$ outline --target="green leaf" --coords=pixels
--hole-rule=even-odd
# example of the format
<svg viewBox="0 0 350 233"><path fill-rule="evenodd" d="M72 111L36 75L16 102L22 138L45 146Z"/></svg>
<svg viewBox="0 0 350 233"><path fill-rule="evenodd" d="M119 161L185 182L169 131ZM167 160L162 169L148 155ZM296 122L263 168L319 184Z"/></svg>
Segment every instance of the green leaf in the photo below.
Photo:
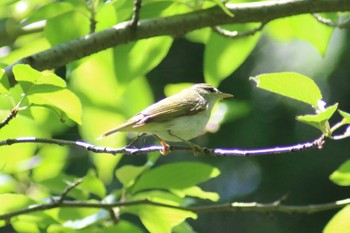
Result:
<svg viewBox="0 0 350 233"><path fill-rule="evenodd" d="M135 181L138 176L148 168L144 166L125 165L125 166L122 167L116 170L116 176L121 183L122 183L124 187L129 187L134 184Z"/></svg>
<svg viewBox="0 0 350 233"><path fill-rule="evenodd" d="M332 218L327 224L323 231L323 233L350 233L350 220L349 222L350 216L350 205L348 205L341 210L335 215Z"/></svg>
<svg viewBox="0 0 350 233"><path fill-rule="evenodd" d="M89 170L87 175L83 178L83 182L77 186L77 188L83 191L87 191L96 195L102 199L105 197L106 193L106 189L102 181L96 177L96 173L92 170Z"/></svg>
<svg viewBox="0 0 350 233"><path fill-rule="evenodd" d="M34 201L25 195L19 194L0 194L0 206L1 206L0 210L0 214L4 214L18 210L25 208L26 208L31 205L36 204Z"/></svg>
<svg viewBox="0 0 350 233"><path fill-rule="evenodd" d="M61 195L62 193L66 188L66 187L76 181L76 177L70 176L71 175L67 175L60 173L62 174L60 174L53 178L41 181L40 184L46 187L50 190L50 192L54 194ZM87 199L89 195L86 191L83 191L76 188L71 189L67 195L68 196L74 198L74 199L83 200Z"/></svg>
<svg viewBox="0 0 350 233"><path fill-rule="evenodd" d="M345 122L343 123L347 124L350 124L350 113L345 112L340 110L338 110L340 114L343 118Z"/></svg>
<svg viewBox="0 0 350 233"><path fill-rule="evenodd" d="M24 64L18 64L13 67L13 71L15 78L20 84L23 90L26 94L29 94L36 85L49 85L57 87L62 87L62 88L66 87L66 84L64 80L53 73L48 71L40 72L32 68L28 65Z"/></svg>
<svg viewBox="0 0 350 233"><path fill-rule="evenodd" d="M80 101L76 95L68 89L64 89L51 86L37 86L32 89L31 93L28 97L29 102L34 105L42 106L50 108L54 111L58 112L61 117L61 120L64 120L65 116L79 124L81 124L82 107Z"/></svg>
<svg viewBox="0 0 350 233"><path fill-rule="evenodd" d="M336 184L340 186L350 186L350 160L347 160L336 170L330 175L330 180Z"/></svg>
<svg viewBox="0 0 350 233"><path fill-rule="evenodd" d="M190 218L196 219L197 215L190 211L176 209L163 207L159 207L148 205L140 205L136 206L125 207L123 211L137 215L140 219L149 232L153 232L162 233L170 232L173 227L185 221L185 219ZM133 198L133 200L144 200L146 199L161 203L177 206L182 202L182 198L180 198L170 193L159 191L153 191L149 192L143 192L136 194Z"/></svg>
<svg viewBox="0 0 350 233"><path fill-rule="evenodd" d="M254 80L257 84L257 87L288 97L294 99L298 100L311 105L318 110L318 105L322 97L320 90L313 80L303 75L297 73L291 72L283 72L281 73L272 73L259 75L250 79Z"/></svg>
<svg viewBox="0 0 350 233"><path fill-rule="evenodd" d="M138 180L135 184L132 191L135 192L142 190L151 189L183 189L188 188L202 182L219 175L220 171L216 168L207 164L191 162L181 162L177 163L167 164L153 169L144 173Z"/></svg>
<svg viewBox="0 0 350 233"><path fill-rule="evenodd" d="M44 31L46 37L51 45L55 45L69 41L88 34L89 32L90 23L89 18L80 11L75 10L73 11L69 11L47 20Z"/></svg>
<svg viewBox="0 0 350 233"><path fill-rule="evenodd" d="M195 186L180 190L173 190L171 191L183 197L188 196L194 197L202 199L205 199L213 201L218 201L220 197L218 193L212 192L208 192L203 190L199 187L198 186Z"/></svg>
<svg viewBox="0 0 350 233"><path fill-rule="evenodd" d="M7 75L6 74L3 69L0 69L0 94L8 93L8 91L10 87Z"/></svg>
<svg viewBox="0 0 350 233"><path fill-rule="evenodd" d="M286 41L290 41L295 38L306 41L313 45L323 57L327 50L328 45L333 32L334 28L330 27L319 22L310 14L305 14L303 15L295 16L272 21L267 26L269 34L275 38L279 40Z"/></svg>
<svg viewBox="0 0 350 233"><path fill-rule="evenodd" d="M297 119L298 120L308 124L321 130L323 134L327 135L325 136L330 136L330 130L328 121L332 116L335 112L337 109L338 105L337 103L327 108L323 111L319 113L314 115L310 115L298 116Z"/></svg>
<svg viewBox="0 0 350 233"><path fill-rule="evenodd" d="M74 7L72 4L65 2L52 2L52 3L44 5L44 6L32 12L32 13L24 22L24 24L28 24L36 22L42 20L47 20L51 18L53 18L64 13L74 9Z"/></svg>
<svg viewBox="0 0 350 233"><path fill-rule="evenodd" d="M205 48L204 61L204 73L205 81L216 86L225 78L238 68L247 58L254 48L257 42L260 37L260 33L248 37L232 39L230 38L226 38L212 31ZM232 30L237 30L241 31L250 30L252 27L252 25L243 25L245 26L233 27L228 27ZM255 23L253 27L257 27Z"/></svg>
<svg viewBox="0 0 350 233"><path fill-rule="evenodd" d="M126 83L135 78L142 76L146 74L159 64L164 58L167 54L172 44L173 40L171 37L163 36L149 39L146 39L135 42L117 46L114 50L115 66L115 70L117 78L121 83Z"/></svg>

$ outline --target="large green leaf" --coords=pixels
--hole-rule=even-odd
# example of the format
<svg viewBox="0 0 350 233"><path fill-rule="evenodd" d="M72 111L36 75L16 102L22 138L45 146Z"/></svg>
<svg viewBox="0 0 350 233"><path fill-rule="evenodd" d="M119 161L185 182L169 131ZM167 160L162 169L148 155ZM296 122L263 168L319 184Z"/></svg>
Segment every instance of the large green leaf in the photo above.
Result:
<svg viewBox="0 0 350 233"><path fill-rule="evenodd" d="M317 109L319 108L318 104L322 97L320 90L313 80L303 75L297 73L291 72L284 72L280 73L273 73L263 74L250 78L257 83L257 87L291 98L304 102L311 105Z"/></svg>
<svg viewBox="0 0 350 233"><path fill-rule="evenodd" d="M35 92L33 91L28 97L29 102L34 105L42 106L47 107L55 111L57 111L60 116L61 120L65 121L65 116L79 124L81 124L82 107L80 101L74 93L67 89L64 89L53 87L46 86L42 88L35 88Z"/></svg>
<svg viewBox="0 0 350 233"><path fill-rule="evenodd" d="M29 94L32 90L32 88L34 88L38 85L48 85L58 87L62 87L62 88L66 87L66 84L64 80L53 73L51 72L40 72L32 68L28 65L22 64L18 64L13 67L13 72L16 80L18 81L22 88L25 93L25 94Z"/></svg>
<svg viewBox="0 0 350 233"><path fill-rule="evenodd" d="M350 205L348 205L341 210L335 215L332 218L327 224L323 231L323 233L350 233L350 220L349 222L350 216Z"/></svg>
<svg viewBox="0 0 350 233"><path fill-rule="evenodd" d="M144 173L138 180L135 184L132 191L135 192L142 190L153 189L183 189L188 188L202 182L214 177L218 176L220 173L218 169L212 166L203 163L189 162L181 162L177 163L167 164L153 169Z"/></svg>
<svg viewBox="0 0 350 233"><path fill-rule="evenodd" d="M115 72L118 79L121 83L126 83L135 78L146 75L150 71L160 63L164 58L167 54L171 46L173 39L167 36L161 36L163 37L158 37L147 39L142 40L135 42L117 46L114 50L115 68Z"/></svg>
<svg viewBox="0 0 350 233"><path fill-rule="evenodd" d="M327 50L328 44L334 29L319 22L310 14L302 15L275 20L269 23L267 26L269 34L275 38L284 41L290 41L295 38L306 41L312 44L318 51L323 57Z"/></svg>
<svg viewBox="0 0 350 233"><path fill-rule="evenodd" d="M350 186L350 160L347 160L336 170L330 175L330 180L334 182L336 184L342 186Z"/></svg>
<svg viewBox="0 0 350 233"><path fill-rule="evenodd" d="M67 2L54 2L47 4L32 12L32 13L24 22L24 24L28 24L36 22L42 20L47 20L72 10L75 9L73 5Z"/></svg>
<svg viewBox="0 0 350 233"><path fill-rule="evenodd" d="M5 214L14 211L22 209L34 204L36 204L36 202L28 197L28 196L20 194L0 194L0 206L1 206L0 210L0 214Z"/></svg>
<svg viewBox="0 0 350 233"><path fill-rule="evenodd" d="M91 170L89 170L87 175L83 178L83 181L77 188L83 191L86 191L90 193L94 194L102 199L105 197L106 193L106 189L104 185L101 180L96 177L96 175L95 171Z"/></svg>
<svg viewBox="0 0 350 233"><path fill-rule="evenodd" d="M204 61L204 73L205 81L216 86L225 78L238 68L246 59L251 52L254 48L257 42L260 37L260 32L248 37L231 39L221 36L214 32L211 32L211 35L207 43L205 48ZM242 31L249 30L257 26L256 24L252 25L247 25L231 27L227 27L231 30L235 30Z"/></svg>
<svg viewBox="0 0 350 233"><path fill-rule="evenodd" d="M143 166L126 165L116 170L116 176L121 183L122 183L124 187L129 187L134 184L135 181L138 176L148 168L149 167Z"/></svg>
<svg viewBox="0 0 350 233"><path fill-rule="evenodd" d="M55 45L69 41L88 34L89 32L90 23L89 18L85 16L82 12L74 10L63 13L55 17L48 19L44 31L45 35L48 40L51 44L51 45Z"/></svg>
<svg viewBox="0 0 350 233"><path fill-rule="evenodd" d="M173 227L185 221L185 219L190 218L196 219L197 215L190 211L176 209L163 207L158 207L150 205L139 205L137 206L133 206L125 207L123 211L137 215L140 219L149 232L156 232L163 233L170 232ZM167 192L157 191L152 191L148 192L143 192L136 194L133 198L133 200L144 200L146 199L157 202L177 206L179 206L183 200L183 199L176 196L172 194Z"/></svg>

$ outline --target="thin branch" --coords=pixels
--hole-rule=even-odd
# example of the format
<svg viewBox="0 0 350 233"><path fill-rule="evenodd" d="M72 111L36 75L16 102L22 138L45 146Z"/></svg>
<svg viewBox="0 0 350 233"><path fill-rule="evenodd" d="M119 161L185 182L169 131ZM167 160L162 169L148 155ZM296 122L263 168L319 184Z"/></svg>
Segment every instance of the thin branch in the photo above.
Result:
<svg viewBox="0 0 350 233"><path fill-rule="evenodd" d="M227 211L236 212L240 211L251 212L278 212L290 214L296 213L303 214L311 214L329 210L338 209L350 204L350 198L332 202L319 204L301 205L289 205L281 204L281 202L263 203L252 202L250 203L238 202L226 203L222 204L192 207L184 207L147 200L141 200L121 202L112 203L108 204L104 203L97 203L65 200L61 202L54 202L46 204L39 204L30 206L24 209L19 210L0 215L0 220L8 220L13 217L25 214L41 211L57 208L90 208L105 209L109 212L112 208L142 205L148 205L187 211L191 211L196 213L215 212L222 212Z"/></svg>
<svg viewBox="0 0 350 233"><path fill-rule="evenodd" d="M153 146L138 148L132 147L114 148L110 148L99 146L94 145L86 142L80 141L73 141L57 139L50 139L30 137L22 137L24 138L11 139L7 139L0 142L0 146L10 145L14 144L23 143L38 143L62 145L72 146L81 148L90 151L97 153L122 154L136 155L141 154L145 154L151 152L159 151L164 148L161 146ZM322 136L314 141L288 146L278 147L258 149L224 149L218 148L214 149L204 148L200 148L203 155L207 155L220 157L235 156L256 156L272 154L278 154L285 153L298 152L316 148L322 149L326 139ZM170 146L170 151L189 151L193 152L193 148L188 146Z"/></svg>
<svg viewBox="0 0 350 233"><path fill-rule="evenodd" d="M76 187L81 183L82 183L83 179L78 179L78 180L68 185L64 190L60 196L57 202L60 203L62 203L67 195L68 195L69 192Z"/></svg>
<svg viewBox="0 0 350 233"><path fill-rule="evenodd" d="M233 39L244 37L251 36L262 30L266 23L264 23L266 22L262 23L257 27L250 30L239 32L241 31L230 31L223 28L219 26L216 26L212 28L214 32L215 32L222 36Z"/></svg>
<svg viewBox="0 0 350 233"><path fill-rule="evenodd" d="M330 27L339 28L349 28L350 26L350 18L346 18L343 22L335 22L330 19L324 17L319 14L316 13L312 13L313 16L317 21Z"/></svg>
<svg viewBox="0 0 350 233"><path fill-rule="evenodd" d="M137 27L139 20L140 13L142 4L142 0L134 0L133 5L133 13L132 17L130 21L130 27L135 30Z"/></svg>
<svg viewBox="0 0 350 233"><path fill-rule="evenodd" d="M335 1L331 0L305 1L283 0L234 4L226 4L227 9L233 13L236 17L229 17L221 8L217 7L196 11L189 13L153 19L140 20L137 25L137 31L130 29L129 22L124 22L102 31L96 32L74 40L55 46L51 48L24 58L6 67L5 71L13 85L15 81L13 78L12 68L15 64L22 63L31 65L33 68L38 70L53 69L89 55L124 43L158 36L171 35L183 35L194 30L206 27L212 27L217 25L247 23L256 22L268 22L277 19L290 16L310 13L329 12L343 12L350 11L350 1L346 0Z"/></svg>
<svg viewBox="0 0 350 233"><path fill-rule="evenodd" d="M13 119L15 118L18 112L18 110L19 109L15 108L11 110L9 115L0 123L0 129L4 127L6 125Z"/></svg>

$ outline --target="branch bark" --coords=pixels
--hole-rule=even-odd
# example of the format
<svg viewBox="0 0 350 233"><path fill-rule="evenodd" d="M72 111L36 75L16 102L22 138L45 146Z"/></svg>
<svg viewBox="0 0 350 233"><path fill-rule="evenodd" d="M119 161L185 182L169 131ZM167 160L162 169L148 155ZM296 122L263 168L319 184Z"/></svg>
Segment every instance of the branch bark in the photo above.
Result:
<svg viewBox="0 0 350 233"><path fill-rule="evenodd" d="M97 153L107 153L115 155L115 154L121 154L119 153L132 155L144 154L163 150L163 146L151 146L139 148L133 147L114 148L110 148L99 146L94 145L86 142L80 141L73 141L58 139L50 139L30 137L22 137L24 138L11 139L7 139L0 142L0 146L10 145L14 144L25 143L38 143L62 145L78 147L83 149ZM236 156L255 156L277 154L296 152L298 152L317 148L322 149L325 142L324 136L321 137L311 142L307 142L299 144L288 146L284 146L268 148L256 149L238 149L232 148L222 149L218 148L214 149L205 148L201 148L201 154L206 155L221 157ZM198 151L194 152L192 147L186 146L170 146L170 151L188 151L192 152L196 155L198 155Z"/></svg>
<svg viewBox="0 0 350 233"><path fill-rule="evenodd" d="M235 4L226 4L226 7L234 14L234 18L229 16L218 7L215 7L185 14L153 19L140 20L137 25L137 30L133 30L129 22L124 22L102 31L90 34L85 36L53 47L49 49L24 58L6 67L5 71L13 83L12 67L16 64L21 63L28 64L38 70L52 69L103 50L128 42L159 36L181 36L191 31L206 27L213 27L218 25L257 22L266 23L276 19L297 15L310 13L333 12L341 12L350 11L350 1L346 0L340 0L336 1L330 0L306 1L284 0L271 1Z"/></svg>
<svg viewBox="0 0 350 233"><path fill-rule="evenodd" d="M289 214L312 214L324 211L339 209L350 204L350 198L347 199L339 200L333 202L317 204L303 205L285 205L278 201L270 203L247 202L249 203L241 202L235 202L216 205L212 205L193 207L185 207L162 203L145 199L141 200L121 202L111 203L92 202L72 201L66 200L59 202L54 200L52 203L32 205L26 208L0 215L0 220L8 220L14 217L25 214L41 211L57 208L91 208L104 209L108 211L112 210L114 208L131 206L144 205L182 210L196 212L194 213L217 212L222 212L227 211L236 212L240 211L251 212L277 212Z"/></svg>

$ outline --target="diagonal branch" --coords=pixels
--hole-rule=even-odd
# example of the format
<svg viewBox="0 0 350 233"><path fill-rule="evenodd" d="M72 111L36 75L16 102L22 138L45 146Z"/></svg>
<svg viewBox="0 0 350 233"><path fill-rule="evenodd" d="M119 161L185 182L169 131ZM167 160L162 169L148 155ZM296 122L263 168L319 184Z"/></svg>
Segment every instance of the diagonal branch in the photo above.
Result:
<svg viewBox="0 0 350 233"><path fill-rule="evenodd" d="M23 143L38 143L64 145L78 147L83 149L97 153L107 153L115 155L115 154L121 154L119 153L132 155L145 154L151 152L159 151L164 148L161 146L153 146L138 148L132 147L114 148L110 148L99 146L94 145L86 142L80 141L73 141L57 139L50 139L30 137L26 137L22 138L12 139L7 139L0 142L0 146L10 145L14 144ZM317 148L322 149L326 139L322 136L321 137L311 142L307 142L299 144L288 146L274 147L270 148L256 149L234 149L236 148L222 149L218 148L214 149L204 148L200 148L202 154L207 155L220 157L237 156L255 156L277 154L285 153L298 152ZM193 148L188 146L170 146L170 151L189 151L193 152Z"/></svg>
<svg viewBox="0 0 350 233"><path fill-rule="evenodd" d="M230 17L218 7L206 9L184 14L160 18L150 19L138 21L137 27L137 31L133 30L129 27L129 22L123 22L105 30L90 34L85 36L53 47L49 49L24 58L6 67L5 70L12 83L16 83L13 79L12 68L14 64L21 63L29 64L35 69L39 70L52 69L89 55L124 43L158 36L171 35L182 35L194 30L206 27L213 27L218 25L257 22L262 22L266 23L276 19L297 15L310 13L331 12L343 12L350 11L350 1L346 0L335 1L331 0L305 1L283 0L278 1L268 1L247 3L235 4L226 4L227 9L233 13L235 17Z"/></svg>

